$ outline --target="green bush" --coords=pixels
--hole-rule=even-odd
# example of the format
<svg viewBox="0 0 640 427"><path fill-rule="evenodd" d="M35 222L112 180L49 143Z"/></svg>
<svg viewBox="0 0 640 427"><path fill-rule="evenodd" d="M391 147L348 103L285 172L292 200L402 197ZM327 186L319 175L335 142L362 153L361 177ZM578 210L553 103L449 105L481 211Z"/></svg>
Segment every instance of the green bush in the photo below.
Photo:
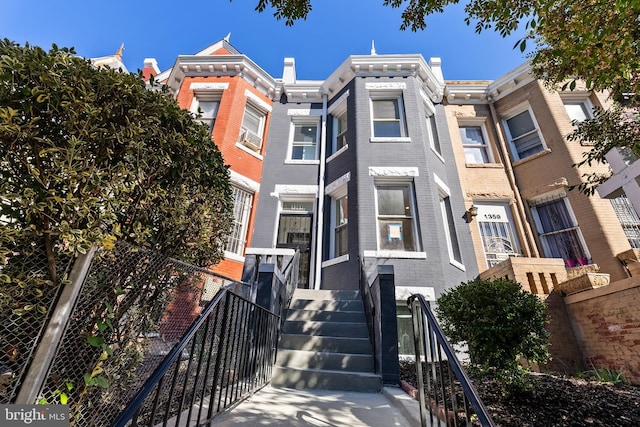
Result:
<svg viewBox="0 0 640 427"><path fill-rule="evenodd" d="M531 363L543 363L551 359L548 350L548 333L545 329L547 320L545 303L534 295L523 290L519 283L509 280L499 279L493 281L475 280L464 283L440 296L436 310L444 331L452 342L459 343L466 342L471 360L472 369L481 377L491 374L501 387L505 396L514 395L529 389L531 385L527 379L528 371L519 364L519 358L524 358Z"/></svg>

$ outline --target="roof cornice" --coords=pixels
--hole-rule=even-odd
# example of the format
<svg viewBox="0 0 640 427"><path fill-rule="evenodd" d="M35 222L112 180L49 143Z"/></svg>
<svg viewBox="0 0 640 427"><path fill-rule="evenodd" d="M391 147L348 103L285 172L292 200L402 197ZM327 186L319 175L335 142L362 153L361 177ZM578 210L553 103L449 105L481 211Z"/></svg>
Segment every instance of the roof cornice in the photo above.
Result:
<svg viewBox="0 0 640 427"><path fill-rule="evenodd" d="M240 76L266 95L273 99L276 86L276 80L245 55L180 55L176 60L167 77L166 83L172 94L176 94L182 82L185 77L216 76Z"/></svg>
<svg viewBox="0 0 640 427"><path fill-rule="evenodd" d="M536 79L531 70L529 62L525 62L513 70L501 77L493 81L447 81L444 95L449 103L466 104L495 102Z"/></svg>
<svg viewBox="0 0 640 427"><path fill-rule="evenodd" d="M292 84L279 81L277 93L285 93L288 98L295 100L320 100L325 93L330 97L336 94L349 82L355 77L359 76L366 77L400 76L402 77L413 76L419 79L425 92L432 102L436 103L441 102L444 91L444 82L440 80L420 54L401 54L397 55L351 55L325 80L299 80Z"/></svg>

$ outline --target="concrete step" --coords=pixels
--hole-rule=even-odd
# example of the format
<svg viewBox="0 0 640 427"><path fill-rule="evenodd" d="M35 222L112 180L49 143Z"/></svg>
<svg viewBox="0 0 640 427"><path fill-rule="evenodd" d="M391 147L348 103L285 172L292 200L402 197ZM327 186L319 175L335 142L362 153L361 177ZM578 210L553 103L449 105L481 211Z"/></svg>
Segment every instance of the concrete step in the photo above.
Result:
<svg viewBox="0 0 640 427"><path fill-rule="evenodd" d="M279 346L280 349L285 349L324 352L332 352L354 354L372 354L371 344L369 338L353 338L339 337L311 336L303 334L282 334Z"/></svg>
<svg viewBox="0 0 640 427"><path fill-rule="evenodd" d="M283 387L299 389L313 389L336 390L362 392L379 392L382 388L382 381L380 376L372 373L356 372L352 372L337 370L302 369L289 367L274 366L272 382L270 383L275 387Z"/></svg>
<svg viewBox="0 0 640 427"><path fill-rule="evenodd" d="M363 311L335 311L313 310L289 309L286 318L287 321L300 321L304 320L315 321L340 322L343 323L362 323L366 322L365 316Z"/></svg>
<svg viewBox="0 0 640 427"><path fill-rule="evenodd" d="M293 297L295 299L310 299L333 300L361 300L360 292L352 290L322 290L300 289L295 289Z"/></svg>
<svg viewBox="0 0 640 427"><path fill-rule="evenodd" d="M350 354L292 350L280 349L277 354L276 365L283 367L301 368L331 370L341 370L355 372L368 372L370 373L374 371L374 360L372 354Z"/></svg>
<svg viewBox="0 0 640 427"><path fill-rule="evenodd" d="M324 300L304 299L296 298L291 301L290 309L315 310L334 311L362 311L364 310L362 302L359 300Z"/></svg>
<svg viewBox="0 0 640 427"><path fill-rule="evenodd" d="M283 333L288 334L304 334L316 336L342 337L357 338L368 338L368 329L366 323L345 323L337 322L315 321L304 321L306 320L297 321L287 320L284 325L283 329Z"/></svg>

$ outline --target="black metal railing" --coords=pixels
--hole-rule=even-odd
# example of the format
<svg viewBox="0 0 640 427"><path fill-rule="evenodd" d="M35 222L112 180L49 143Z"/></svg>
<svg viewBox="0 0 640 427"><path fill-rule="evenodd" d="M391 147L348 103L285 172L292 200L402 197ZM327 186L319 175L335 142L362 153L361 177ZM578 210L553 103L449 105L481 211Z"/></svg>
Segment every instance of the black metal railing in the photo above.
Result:
<svg viewBox="0 0 640 427"><path fill-rule="evenodd" d="M222 289L206 307L181 340L175 346L133 399L111 426L200 425L208 423L214 416L270 381L279 331L279 316L226 289Z"/></svg>
<svg viewBox="0 0 640 427"><path fill-rule="evenodd" d="M421 420L421 426L434 425L444 422L447 426L470 425L494 426L494 423L471 381L459 361L454 350L441 329L429 305L422 295L413 295L407 301L412 314L416 360L416 364ZM427 424L427 413L429 418L431 424Z"/></svg>

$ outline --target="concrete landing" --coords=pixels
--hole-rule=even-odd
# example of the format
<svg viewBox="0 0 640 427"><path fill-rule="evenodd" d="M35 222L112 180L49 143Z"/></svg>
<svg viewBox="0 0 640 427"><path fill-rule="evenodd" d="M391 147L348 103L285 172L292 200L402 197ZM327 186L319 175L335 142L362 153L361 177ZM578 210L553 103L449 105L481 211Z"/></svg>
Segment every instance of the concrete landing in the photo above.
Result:
<svg viewBox="0 0 640 427"><path fill-rule="evenodd" d="M382 393L366 393L323 390L305 390L282 388L267 386L232 409L214 418L211 425L223 427L251 426L322 427L391 427L395 426L404 427L419 426L419 404L399 388L384 388Z"/></svg>

